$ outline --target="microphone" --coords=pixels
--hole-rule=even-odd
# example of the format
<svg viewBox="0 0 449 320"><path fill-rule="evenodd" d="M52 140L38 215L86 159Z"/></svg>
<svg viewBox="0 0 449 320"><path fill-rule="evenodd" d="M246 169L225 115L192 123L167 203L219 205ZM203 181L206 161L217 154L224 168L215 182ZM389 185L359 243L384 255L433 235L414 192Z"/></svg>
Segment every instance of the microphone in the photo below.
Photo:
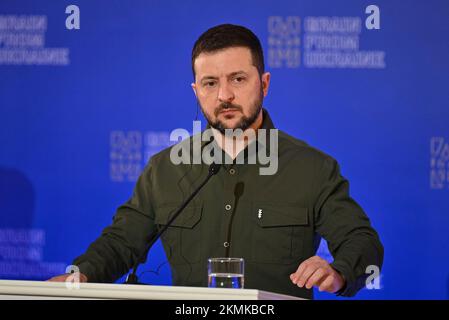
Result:
<svg viewBox="0 0 449 320"><path fill-rule="evenodd" d="M145 249L139 257L133 267L133 271L128 276L124 284L142 284L138 282L137 271L138 266L143 262L143 259L148 253L153 244L157 241L184 209L196 195L200 191L213 175L217 174L221 167L222 166L213 162L209 167L208 175L205 179L194 191L181 205L164 226L161 230L155 234L145 248Z"/></svg>

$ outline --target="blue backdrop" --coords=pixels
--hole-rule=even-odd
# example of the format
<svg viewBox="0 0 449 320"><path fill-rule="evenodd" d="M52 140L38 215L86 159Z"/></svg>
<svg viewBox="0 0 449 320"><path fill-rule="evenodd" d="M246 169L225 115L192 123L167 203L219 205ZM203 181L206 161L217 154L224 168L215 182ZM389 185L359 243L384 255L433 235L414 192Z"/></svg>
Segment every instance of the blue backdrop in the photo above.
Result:
<svg viewBox="0 0 449 320"><path fill-rule="evenodd" d="M109 1L103 0L51 1L0 0L0 279L45 279L60 272L94 240L111 220L116 208L130 197L137 176L150 156L169 145L169 133L176 128L191 128L196 112L196 103L190 84L192 80L190 57L192 45L199 35L210 27L222 23L242 24L254 30L263 44L267 69L273 74L270 91L264 103L278 127L335 157L341 165L343 175L351 181L351 193L367 212L385 247L385 261L379 290L361 290L357 298L382 299L449 298L449 1L352 0L268 1L255 0L227 2L217 1ZM169 267L159 243L150 253L149 262L140 269L146 282L167 285L171 284ZM79 10L79 29L76 28L76 11L65 10L73 3ZM333 299L333 294L318 293L316 298ZM319 254L327 256L324 245Z"/></svg>

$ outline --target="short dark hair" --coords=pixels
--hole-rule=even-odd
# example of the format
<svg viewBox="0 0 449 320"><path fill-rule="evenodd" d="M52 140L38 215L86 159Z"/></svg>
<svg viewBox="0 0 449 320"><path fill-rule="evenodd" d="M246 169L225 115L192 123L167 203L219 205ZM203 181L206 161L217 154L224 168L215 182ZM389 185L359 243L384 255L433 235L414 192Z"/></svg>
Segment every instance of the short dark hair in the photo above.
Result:
<svg viewBox="0 0 449 320"><path fill-rule="evenodd" d="M209 53L227 48L236 47L247 47L251 52L253 65L258 69L259 75L264 74L264 60L262 46L257 36L252 31L245 27L237 25L227 24L220 24L209 29L200 36L195 43L192 52L191 60L193 76L195 76L194 62L199 55L204 52Z"/></svg>

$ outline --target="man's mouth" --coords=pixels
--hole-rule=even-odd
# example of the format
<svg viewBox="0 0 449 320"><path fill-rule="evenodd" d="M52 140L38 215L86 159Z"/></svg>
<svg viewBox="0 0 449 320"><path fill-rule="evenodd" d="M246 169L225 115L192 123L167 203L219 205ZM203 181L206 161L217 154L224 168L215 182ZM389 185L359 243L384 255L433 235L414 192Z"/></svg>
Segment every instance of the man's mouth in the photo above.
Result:
<svg viewBox="0 0 449 320"><path fill-rule="evenodd" d="M230 114L238 111L238 109L224 109L219 113L224 114Z"/></svg>

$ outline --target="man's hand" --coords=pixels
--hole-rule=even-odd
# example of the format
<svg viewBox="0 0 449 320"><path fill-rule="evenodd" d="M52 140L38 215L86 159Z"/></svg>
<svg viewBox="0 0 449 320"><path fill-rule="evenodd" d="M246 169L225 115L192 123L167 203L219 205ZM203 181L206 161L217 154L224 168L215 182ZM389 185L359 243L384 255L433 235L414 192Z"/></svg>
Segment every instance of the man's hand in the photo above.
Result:
<svg viewBox="0 0 449 320"><path fill-rule="evenodd" d="M53 282L81 282L79 283L87 282L88 280L87 276L86 276L83 274L78 272L76 273L70 273L57 276L53 277L46 281Z"/></svg>
<svg viewBox="0 0 449 320"><path fill-rule="evenodd" d="M330 265L327 261L317 256L313 256L300 264L296 272L290 275L291 281L299 287L305 287L309 289L315 286L319 288L319 291L323 291L331 293L334 293L340 290L345 284L345 279L334 269Z"/></svg>

